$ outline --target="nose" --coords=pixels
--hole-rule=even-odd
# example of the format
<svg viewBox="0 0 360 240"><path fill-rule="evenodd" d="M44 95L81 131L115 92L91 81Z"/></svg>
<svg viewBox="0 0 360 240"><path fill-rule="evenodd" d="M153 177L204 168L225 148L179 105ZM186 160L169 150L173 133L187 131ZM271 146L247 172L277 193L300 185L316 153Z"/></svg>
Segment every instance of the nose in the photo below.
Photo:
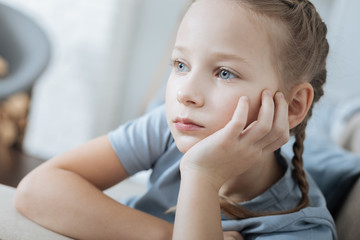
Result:
<svg viewBox="0 0 360 240"><path fill-rule="evenodd" d="M201 87L196 84L195 84L191 81L195 81L194 80L187 79L188 82L183 84L177 91L177 101L187 106L198 107L200 107L204 105L204 96L202 92Z"/></svg>

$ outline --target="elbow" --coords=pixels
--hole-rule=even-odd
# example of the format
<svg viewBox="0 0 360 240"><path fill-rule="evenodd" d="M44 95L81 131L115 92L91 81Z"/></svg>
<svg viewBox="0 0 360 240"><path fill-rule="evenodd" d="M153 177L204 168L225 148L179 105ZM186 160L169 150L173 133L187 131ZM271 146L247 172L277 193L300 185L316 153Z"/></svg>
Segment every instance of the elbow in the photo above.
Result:
<svg viewBox="0 0 360 240"><path fill-rule="evenodd" d="M27 176L19 183L17 187L14 198L14 206L17 211L21 214L31 219L32 217L32 210L36 209L36 190L35 183L31 174Z"/></svg>

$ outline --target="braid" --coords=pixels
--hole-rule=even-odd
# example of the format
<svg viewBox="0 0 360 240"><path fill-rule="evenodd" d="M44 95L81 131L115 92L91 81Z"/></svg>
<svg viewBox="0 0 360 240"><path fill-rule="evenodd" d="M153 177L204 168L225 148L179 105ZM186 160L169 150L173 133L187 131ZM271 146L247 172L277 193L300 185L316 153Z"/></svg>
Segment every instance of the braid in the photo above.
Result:
<svg viewBox="0 0 360 240"><path fill-rule="evenodd" d="M299 188L302 195L301 198L300 202L297 207L299 209L309 206L309 202L308 193L309 186L306 180L306 176L305 172L303 168L303 160L302 155L304 150L304 146L303 143L305 139L305 124L302 124L303 127L302 130L295 134L295 142L293 145L293 149L294 155L292 159L292 164L294 168L292 171L292 175L294 179L296 179Z"/></svg>
<svg viewBox="0 0 360 240"><path fill-rule="evenodd" d="M235 219L244 219L253 217L262 216L261 214L259 214L249 211L243 207L237 204L225 196L219 196L219 199L221 210L229 216ZM267 215L268 214L263 214L263 215Z"/></svg>

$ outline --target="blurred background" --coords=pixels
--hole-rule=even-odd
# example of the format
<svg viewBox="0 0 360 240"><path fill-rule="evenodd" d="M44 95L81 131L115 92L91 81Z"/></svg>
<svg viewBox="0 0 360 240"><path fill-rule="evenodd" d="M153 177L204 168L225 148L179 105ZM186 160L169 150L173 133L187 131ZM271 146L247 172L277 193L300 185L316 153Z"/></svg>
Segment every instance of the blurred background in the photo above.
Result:
<svg viewBox="0 0 360 240"><path fill-rule="evenodd" d="M46 66L33 84L25 136L23 140L23 150L30 155L46 159L72 148L92 138L104 134L128 120L140 115L157 99L161 99L162 89L169 73L169 65L170 53L177 27L188 0L24 0L0 0L0 4L9 6L28 16L45 32L50 44L50 56ZM352 0L313 0L328 26L331 49L328 64L328 81L326 89L329 98L338 99L351 98L360 95L360 85L357 71L360 66L360 48L358 44L360 40L360 17L357 11L360 7L360 1ZM3 37L0 31L0 44ZM11 73L11 64L8 65Z"/></svg>

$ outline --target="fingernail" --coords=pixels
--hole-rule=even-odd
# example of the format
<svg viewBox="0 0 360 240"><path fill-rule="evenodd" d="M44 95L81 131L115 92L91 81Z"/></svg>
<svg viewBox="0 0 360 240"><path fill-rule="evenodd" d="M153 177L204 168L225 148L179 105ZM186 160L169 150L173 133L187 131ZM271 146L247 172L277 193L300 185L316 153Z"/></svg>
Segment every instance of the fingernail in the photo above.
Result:
<svg viewBox="0 0 360 240"><path fill-rule="evenodd" d="M240 100L246 102L248 101L248 97L246 96L242 96L241 95Z"/></svg>
<svg viewBox="0 0 360 240"><path fill-rule="evenodd" d="M284 96L282 92L277 92L277 95L282 98L284 98Z"/></svg>
<svg viewBox="0 0 360 240"><path fill-rule="evenodd" d="M269 90L265 90L265 93L271 97L273 97L273 95L271 91Z"/></svg>

